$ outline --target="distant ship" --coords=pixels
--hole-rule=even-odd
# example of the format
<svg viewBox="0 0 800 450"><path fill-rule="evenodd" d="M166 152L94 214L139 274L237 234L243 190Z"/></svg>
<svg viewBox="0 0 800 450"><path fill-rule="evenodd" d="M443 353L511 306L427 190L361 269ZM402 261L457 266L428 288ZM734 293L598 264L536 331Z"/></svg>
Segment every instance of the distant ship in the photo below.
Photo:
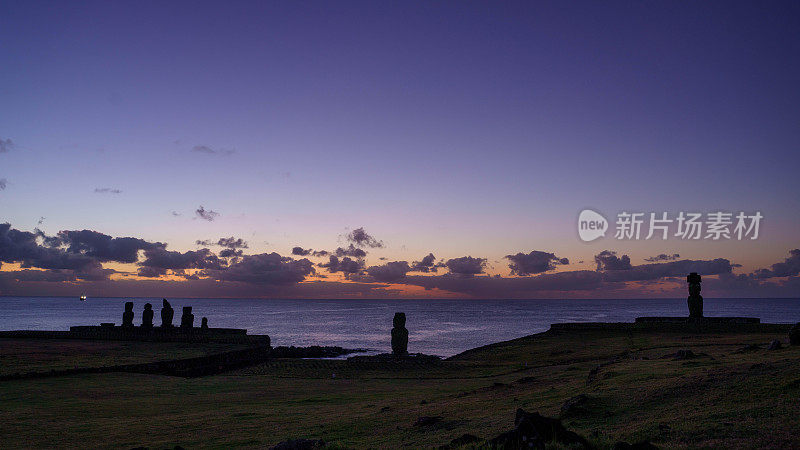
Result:
<svg viewBox="0 0 800 450"><path fill-rule="evenodd" d="M80 297L80 301L85 301L87 300L87 296L85 295L81 295Z"/></svg>

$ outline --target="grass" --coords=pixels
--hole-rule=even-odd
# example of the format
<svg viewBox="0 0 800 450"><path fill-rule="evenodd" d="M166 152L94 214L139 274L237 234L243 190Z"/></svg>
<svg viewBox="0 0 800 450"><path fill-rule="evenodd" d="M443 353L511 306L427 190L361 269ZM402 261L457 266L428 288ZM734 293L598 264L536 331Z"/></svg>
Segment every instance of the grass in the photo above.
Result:
<svg viewBox="0 0 800 450"><path fill-rule="evenodd" d="M80 375L0 382L0 446L8 448L47 447L153 447L262 448L287 439L306 438L322 439L340 448L399 447L425 448L443 445L467 432L487 439L511 428L517 407L556 417L564 400L581 393L590 396L585 411L564 419L565 425L604 448L621 439L630 442L646 439L668 448L706 448L798 447L797 419L800 415L800 347L766 351L766 343L785 336L765 334L697 334L605 331L537 335L472 350L437 364L352 362L337 360L277 360L223 375L194 379L119 373ZM79 351L56 358L54 364L87 364L123 358L146 350L116 344L90 358ZM159 344L149 357L213 351L208 348L163 347ZM14 364L44 366L41 357L31 364L21 351L11 361L3 354L3 370L15 370ZM661 357L686 348L701 356L684 361ZM428 426L413 426L419 416L442 416L441 422ZM761 350L736 353L747 344L762 344Z"/></svg>

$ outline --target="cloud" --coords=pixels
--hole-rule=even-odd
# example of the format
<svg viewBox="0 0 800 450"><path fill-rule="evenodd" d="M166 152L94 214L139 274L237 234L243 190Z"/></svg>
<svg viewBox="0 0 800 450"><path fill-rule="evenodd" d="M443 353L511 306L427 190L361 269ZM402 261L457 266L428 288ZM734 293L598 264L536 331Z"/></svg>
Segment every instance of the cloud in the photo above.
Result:
<svg viewBox="0 0 800 450"><path fill-rule="evenodd" d="M800 249L794 249L789 251L790 255L782 262L773 264L770 269L760 269L755 272L755 276L759 278L768 278L779 277L796 276L800 274Z"/></svg>
<svg viewBox="0 0 800 450"><path fill-rule="evenodd" d="M95 188L94 191L95 193L106 194L118 194L122 193L122 190L105 187L106 188Z"/></svg>
<svg viewBox="0 0 800 450"><path fill-rule="evenodd" d="M435 256L431 251L427 256L423 257L420 261L414 261L411 267L411 271L422 272L427 273L432 271L436 272L438 267L435 263Z"/></svg>
<svg viewBox="0 0 800 450"><path fill-rule="evenodd" d="M96 257L80 253L70 252L56 245L60 239L56 237L48 237L40 232L34 233L17 230L11 227L8 223L0 224L0 262L14 263L19 262L22 268L63 269L76 271L77 276L95 277L107 273L102 271L102 266ZM42 238L46 245L39 245L38 238Z"/></svg>
<svg viewBox="0 0 800 450"><path fill-rule="evenodd" d="M178 212L173 210L172 212L171 210L171 215L174 217L178 217L182 215L182 214Z"/></svg>
<svg viewBox="0 0 800 450"><path fill-rule="evenodd" d="M77 278L74 271L66 270L36 270L24 269L26 270L12 271L0 271L0 280L8 282L8 281L25 282L72 282L77 280Z"/></svg>
<svg viewBox="0 0 800 450"><path fill-rule="evenodd" d="M470 256L463 257L448 260L445 264L451 273L467 276L472 276L483 272L487 262L486 258L474 258Z"/></svg>
<svg viewBox="0 0 800 450"><path fill-rule="evenodd" d="M532 251L527 254L521 252L514 255L507 255L504 257L512 262L509 265L512 275L524 276L541 273L555 269L556 265L564 265L569 264L568 258L559 258L553 253L538 251Z"/></svg>
<svg viewBox="0 0 800 450"><path fill-rule="evenodd" d="M8 184L8 180L5 178L0 178L0 190L5 190Z"/></svg>
<svg viewBox="0 0 800 450"><path fill-rule="evenodd" d="M314 272L313 263L307 259L295 260L289 257L284 257L275 252L252 255L246 255L223 270L216 269L204 270L202 274L221 281L234 281L258 284L294 284L305 280L308 275Z"/></svg>
<svg viewBox="0 0 800 450"><path fill-rule="evenodd" d="M527 277L515 277L509 278L494 276L475 276L467 277L451 274L432 276L406 276L403 282L407 284L420 286L426 289L439 289L481 298L535 298L545 292L587 291L600 289L604 284L601 273L583 270L556 273Z"/></svg>
<svg viewBox="0 0 800 450"><path fill-rule="evenodd" d="M646 258L645 257L645 261L652 262L668 261L672 261L676 260L681 256L677 253L669 255L663 253L652 257Z"/></svg>
<svg viewBox="0 0 800 450"><path fill-rule="evenodd" d="M358 247L380 248L384 247L384 243L376 239L365 231L363 226L352 231L345 236L346 241Z"/></svg>
<svg viewBox="0 0 800 450"><path fill-rule="evenodd" d="M188 251L183 253L176 251L169 251L162 247L149 249L144 252L145 260L140 263L139 276L150 277L160 276L166 274L168 270L179 272L188 269L199 269L222 270L226 265L225 260L222 260L207 248L195 251Z"/></svg>
<svg viewBox="0 0 800 450"><path fill-rule="evenodd" d="M628 270L632 268L629 256L624 254L620 259L614 251L605 250L594 257L597 267L597 271L616 270Z"/></svg>
<svg viewBox="0 0 800 450"><path fill-rule="evenodd" d="M329 263L321 263L317 266L327 269L330 273L342 272L346 274L353 274L360 273L364 268L364 260L353 260L349 257L345 257L340 260L336 255L329 255Z"/></svg>
<svg viewBox="0 0 800 450"><path fill-rule="evenodd" d="M190 150L195 153L207 154L211 155L216 154L227 156L236 152L232 149L214 149L209 146L205 145L196 145Z"/></svg>
<svg viewBox="0 0 800 450"><path fill-rule="evenodd" d="M130 237L113 238L108 235L92 230L74 231L61 231L52 239L47 241L52 245L65 246L67 252L92 257L101 262L110 262L135 263L138 259L139 250L163 249L167 244L155 242L149 242L141 239Z"/></svg>
<svg viewBox="0 0 800 450"><path fill-rule="evenodd" d="M16 146L14 142L10 139L4 139L0 138L0 153L6 153L10 151L15 149Z"/></svg>
<svg viewBox="0 0 800 450"><path fill-rule="evenodd" d="M372 266L366 269L366 273L375 280L381 282L395 282L405 278L406 274L412 269L406 261L396 261L394 262L389 262L383 265L376 266Z"/></svg>
<svg viewBox="0 0 800 450"><path fill-rule="evenodd" d="M330 254L328 251L322 250L318 250L320 251L314 251L312 252L312 256L317 257L324 257L329 255Z"/></svg>
<svg viewBox="0 0 800 450"><path fill-rule="evenodd" d="M348 248L344 248L340 247L336 249L335 254L339 257L347 256L357 258L363 258L366 256L367 252L359 248L356 248L352 243Z"/></svg>
<svg viewBox="0 0 800 450"><path fill-rule="evenodd" d="M226 238L221 238L217 241L217 245L220 246L232 249L244 249L248 248L248 243L241 238L228 237Z"/></svg>
<svg viewBox="0 0 800 450"><path fill-rule="evenodd" d="M685 277L688 273L695 272L701 275L710 275L729 274L736 265L731 263L728 259L719 258L712 260L682 260L663 263L655 263L633 266L628 269L610 270L606 270L602 272L604 281L613 282L638 281L650 281L664 278L675 277Z"/></svg>
<svg viewBox="0 0 800 450"><path fill-rule="evenodd" d="M302 247L296 246L292 248L292 255L301 256L307 256L311 254L313 250L311 249L303 249Z"/></svg>
<svg viewBox="0 0 800 450"><path fill-rule="evenodd" d="M38 219L37 226L38 226L42 225L46 218L43 216L42 216Z"/></svg>
<svg viewBox="0 0 800 450"><path fill-rule="evenodd" d="M243 256L243 250L239 249L229 248L225 248L219 252L219 256L225 258L235 257L239 257Z"/></svg>
<svg viewBox="0 0 800 450"><path fill-rule="evenodd" d="M212 210L207 210L201 205L195 212L197 216L204 220L211 222L215 220L220 214Z"/></svg>

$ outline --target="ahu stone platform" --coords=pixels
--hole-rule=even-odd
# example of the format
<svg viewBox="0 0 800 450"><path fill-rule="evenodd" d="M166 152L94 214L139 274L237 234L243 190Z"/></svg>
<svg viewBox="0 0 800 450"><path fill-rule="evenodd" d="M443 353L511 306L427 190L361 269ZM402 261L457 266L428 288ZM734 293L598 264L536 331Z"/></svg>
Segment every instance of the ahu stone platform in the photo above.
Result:
<svg viewBox="0 0 800 450"><path fill-rule="evenodd" d="M103 340L127 341L164 342L216 342L236 344L245 344L263 347L270 347L270 337L266 335L247 335L247 330L243 329L219 328L199 328L183 329L176 327L165 329L160 328L144 329L140 327L130 328L115 326L72 326L69 331L52 331L30 330L0 331L0 338L64 339Z"/></svg>

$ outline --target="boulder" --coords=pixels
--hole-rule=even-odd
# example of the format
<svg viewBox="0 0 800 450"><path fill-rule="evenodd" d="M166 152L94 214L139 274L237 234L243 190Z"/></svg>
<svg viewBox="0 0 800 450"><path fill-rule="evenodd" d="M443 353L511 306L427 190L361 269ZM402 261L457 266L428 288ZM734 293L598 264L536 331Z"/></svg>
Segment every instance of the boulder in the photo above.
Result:
<svg viewBox="0 0 800 450"><path fill-rule="evenodd" d="M632 444L627 443L622 441L618 442L613 445L612 450L656 450L659 448L645 440L640 442Z"/></svg>
<svg viewBox="0 0 800 450"><path fill-rule="evenodd" d="M414 426L418 427L425 426L429 426L434 425L442 421L443 418L439 416L421 416L415 421Z"/></svg>
<svg viewBox="0 0 800 450"><path fill-rule="evenodd" d="M438 446L439 450L447 450L460 448L470 444L474 444L481 441L481 439L471 434L466 433L461 436L452 440L448 445L443 445L439 447ZM474 448L474 446L470 446L470 448Z"/></svg>
<svg viewBox="0 0 800 450"><path fill-rule="evenodd" d="M566 400L561 406L560 415L563 418L576 415L583 413L587 411L586 407L589 399L587 395L583 394L579 394Z"/></svg>
<svg viewBox="0 0 800 450"><path fill-rule="evenodd" d="M270 450L312 450L321 449L325 448L326 444L323 440L300 439L296 439L294 440L290 440L284 441L270 448Z"/></svg>
<svg viewBox="0 0 800 450"><path fill-rule="evenodd" d="M488 442L490 448L501 449L520 449L525 448L544 449L546 444L555 443L572 448L580 448L589 449L593 448L585 438L565 428L559 419L544 417L535 412L530 413L518 408L515 419L515 428L496 437Z"/></svg>
<svg viewBox="0 0 800 450"><path fill-rule="evenodd" d="M777 350L782 348L783 347L781 342L778 340L772 340L767 349L768 350Z"/></svg>

